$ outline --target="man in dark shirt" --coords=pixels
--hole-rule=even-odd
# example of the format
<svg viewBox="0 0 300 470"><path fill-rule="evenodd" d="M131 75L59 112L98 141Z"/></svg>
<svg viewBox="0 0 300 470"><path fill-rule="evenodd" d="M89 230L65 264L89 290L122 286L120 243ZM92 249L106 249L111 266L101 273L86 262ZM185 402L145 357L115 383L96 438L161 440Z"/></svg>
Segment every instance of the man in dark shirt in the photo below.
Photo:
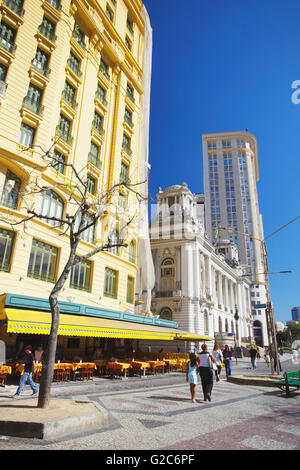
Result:
<svg viewBox="0 0 300 470"><path fill-rule="evenodd" d="M37 395L38 391L38 389L34 383L32 379L32 372L34 372L35 364L34 356L33 355L31 346L26 346L25 348L25 352L26 358L25 356L24 372L20 380L19 386L13 398L19 398L22 391L27 380L33 392L32 395Z"/></svg>

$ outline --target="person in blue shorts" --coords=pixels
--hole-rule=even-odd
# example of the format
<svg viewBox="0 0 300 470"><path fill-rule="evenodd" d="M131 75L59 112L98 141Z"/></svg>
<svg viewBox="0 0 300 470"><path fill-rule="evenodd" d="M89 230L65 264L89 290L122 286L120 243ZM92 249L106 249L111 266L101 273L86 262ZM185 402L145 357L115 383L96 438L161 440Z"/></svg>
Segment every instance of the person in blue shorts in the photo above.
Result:
<svg viewBox="0 0 300 470"><path fill-rule="evenodd" d="M196 356L194 353L190 353L190 360L187 367L186 377L186 381L190 384L190 389L192 401L192 403L195 403L196 389L197 381L197 377L198 365Z"/></svg>

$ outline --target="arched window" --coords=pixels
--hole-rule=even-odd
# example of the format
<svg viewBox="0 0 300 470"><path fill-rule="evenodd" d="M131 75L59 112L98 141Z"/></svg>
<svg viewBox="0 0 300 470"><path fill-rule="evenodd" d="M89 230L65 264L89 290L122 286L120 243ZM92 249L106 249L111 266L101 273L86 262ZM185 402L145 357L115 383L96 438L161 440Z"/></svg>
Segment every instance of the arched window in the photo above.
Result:
<svg viewBox="0 0 300 470"><path fill-rule="evenodd" d="M173 293L174 289L175 267L173 258L167 258L162 262L161 267L161 291L170 295Z"/></svg>
<svg viewBox="0 0 300 470"><path fill-rule="evenodd" d="M18 208L17 207L18 197L20 189L21 184L21 180L13 173L9 170L7 170L6 176L3 188L1 200L1 205L14 209Z"/></svg>
<svg viewBox="0 0 300 470"><path fill-rule="evenodd" d="M228 333L229 332L228 325L228 321L229 320L225 319L225 332Z"/></svg>
<svg viewBox="0 0 300 470"><path fill-rule="evenodd" d="M164 307L160 312L160 318L171 321L172 319L172 312L170 308L166 307Z"/></svg>
<svg viewBox="0 0 300 470"><path fill-rule="evenodd" d="M50 190L45 190L41 193L39 209L39 214L46 217L43 221L55 227L60 227L61 223L55 220L48 219L54 217L58 219L61 219L63 215L64 203L61 197L59 196L53 191L49 189Z"/></svg>

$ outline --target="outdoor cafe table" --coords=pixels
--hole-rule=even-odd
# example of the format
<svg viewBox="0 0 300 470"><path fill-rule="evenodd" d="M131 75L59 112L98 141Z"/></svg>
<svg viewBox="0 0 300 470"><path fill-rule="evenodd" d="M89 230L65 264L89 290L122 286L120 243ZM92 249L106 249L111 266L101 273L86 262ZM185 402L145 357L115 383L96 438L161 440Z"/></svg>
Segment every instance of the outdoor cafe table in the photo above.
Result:
<svg viewBox="0 0 300 470"><path fill-rule="evenodd" d="M127 377L127 370L131 368L132 367L131 363L127 362L108 362L106 366L106 370L109 371L115 371L119 373L120 374L124 372L124 376Z"/></svg>
<svg viewBox="0 0 300 470"><path fill-rule="evenodd" d="M97 364L96 366L95 362L80 362L78 363L72 363L73 369L74 372L79 371L79 375L83 380L85 376L87 380L88 380L92 374L91 370L96 370L97 368Z"/></svg>
<svg viewBox="0 0 300 470"><path fill-rule="evenodd" d="M0 365L0 380L1 384L0 385L5 387L6 383L6 379L7 375L11 375L12 371L12 367L10 366L4 365Z"/></svg>
<svg viewBox="0 0 300 470"><path fill-rule="evenodd" d="M143 370L143 374L145 377L146 373L146 370L151 368L151 364L149 362L139 361L133 361L131 362L133 369L138 369L141 373Z"/></svg>
<svg viewBox="0 0 300 470"><path fill-rule="evenodd" d="M175 359L163 359L164 362L168 365L169 369L169 370L176 369L174 368L178 367L178 361Z"/></svg>
<svg viewBox="0 0 300 470"><path fill-rule="evenodd" d="M151 367L155 372L156 374L156 369L158 368L162 368L163 373L164 372L164 368L166 363L163 361L148 361Z"/></svg>

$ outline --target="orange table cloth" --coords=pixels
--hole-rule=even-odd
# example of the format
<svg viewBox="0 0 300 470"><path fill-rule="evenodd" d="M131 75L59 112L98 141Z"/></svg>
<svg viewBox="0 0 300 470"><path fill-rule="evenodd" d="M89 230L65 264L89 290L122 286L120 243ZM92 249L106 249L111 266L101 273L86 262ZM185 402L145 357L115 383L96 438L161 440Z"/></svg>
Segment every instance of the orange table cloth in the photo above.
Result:
<svg viewBox="0 0 300 470"><path fill-rule="evenodd" d="M133 367L141 369L150 368L151 366L149 362L137 361L132 361L131 363Z"/></svg>
<svg viewBox="0 0 300 470"><path fill-rule="evenodd" d="M69 370L75 370L73 366L73 364L67 363L55 363L54 366L54 370L60 370L58 369ZM20 372L22 376L24 372L24 364L21 364L17 366L15 370L16 374L18 372ZM38 363L40 364L36 364L35 368L35 372L41 372L42 370L42 363Z"/></svg>
<svg viewBox="0 0 300 470"><path fill-rule="evenodd" d="M1 365L0 368L0 374L9 374L9 376L12 372L12 367L10 366L5 365Z"/></svg>
<svg viewBox="0 0 300 470"><path fill-rule="evenodd" d="M87 362L83 363L83 362L81 363L74 363L72 364L74 372L75 371L79 369L86 368L92 368L97 369L95 362Z"/></svg>
<svg viewBox="0 0 300 470"><path fill-rule="evenodd" d="M163 361L149 361L149 364L154 368L159 366L162 367L160 366L165 366L165 362Z"/></svg>
<svg viewBox="0 0 300 470"><path fill-rule="evenodd" d="M108 362L107 365L107 369L117 370L123 372L123 371L128 369L132 367L131 364L131 363L111 362Z"/></svg>

